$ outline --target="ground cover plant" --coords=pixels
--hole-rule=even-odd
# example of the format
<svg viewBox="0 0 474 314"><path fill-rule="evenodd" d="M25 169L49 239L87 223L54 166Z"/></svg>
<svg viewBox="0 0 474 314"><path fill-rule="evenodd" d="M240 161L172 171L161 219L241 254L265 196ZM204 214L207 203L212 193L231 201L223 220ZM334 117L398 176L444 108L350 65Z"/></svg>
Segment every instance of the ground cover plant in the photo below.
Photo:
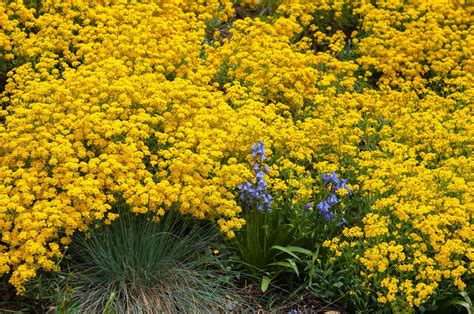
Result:
<svg viewBox="0 0 474 314"><path fill-rule="evenodd" d="M219 265L211 250L215 233L195 222L180 219L170 211L159 223L153 222L150 217L135 216L125 212L110 227L94 229L89 237L79 237L71 248L72 254L71 271L73 276L68 280L72 291L70 299L79 312L102 312L106 310L119 313L130 312L151 312L155 311L168 313L199 312L225 310L228 303L232 304L235 291L226 288L219 282L227 277L219 274Z"/></svg>
<svg viewBox="0 0 474 314"><path fill-rule="evenodd" d="M214 245L221 250L223 268L230 270L227 287L254 281L265 296L271 293L294 297L306 293L346 311L426 311L452 301L471 307L474 261L472 129L472 102L474 98L474 5L468 0L351 1L347 0L197 0L111 0L103 1L5 0L0 2L0 100L0 273L3 289L11 284L19 295L28 295L28 287L44 273L55 273L72 265L70 248L81 234L87 238L97 226L110 227L121 220L119 208L158 221L170 213L204 221L223 236Z"/></svg>

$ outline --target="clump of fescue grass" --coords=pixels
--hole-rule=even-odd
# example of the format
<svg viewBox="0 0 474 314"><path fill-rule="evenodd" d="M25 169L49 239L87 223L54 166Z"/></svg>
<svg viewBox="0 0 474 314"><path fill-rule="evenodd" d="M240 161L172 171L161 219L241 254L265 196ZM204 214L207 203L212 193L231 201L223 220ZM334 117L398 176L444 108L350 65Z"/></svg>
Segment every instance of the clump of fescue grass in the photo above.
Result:
<svg viewBox="0 0 474 314"><path fill-rule="evenodd" d="M211 247L215 240L216 235L210 227L205 227L200 223L182 218L173 213L169 213L157 224L144 215L137 215L122 212L121 217L108 226L93 229L86 235L80 235L75 238L70 250L72 261L69 269L74 273L70 283L73 287L72 300L79 312L159 313L208 312L226 311L231 306L238 306L233 289L226 282L226 274L220 266L215 256L211 255Z"/></svg>

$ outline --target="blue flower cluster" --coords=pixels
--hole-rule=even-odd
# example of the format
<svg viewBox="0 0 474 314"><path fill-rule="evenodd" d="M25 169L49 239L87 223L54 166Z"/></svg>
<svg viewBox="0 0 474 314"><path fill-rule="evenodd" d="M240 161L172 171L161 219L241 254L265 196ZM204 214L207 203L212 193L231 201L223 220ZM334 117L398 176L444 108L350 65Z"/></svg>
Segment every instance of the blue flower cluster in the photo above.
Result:
<svg viewBox="0 0 474 314"><path fill-rule="evenodd" d="M335 191L342 188L346 190L350 196L353 192L346 186L347 180L342 178L341 179L337 178L337 176L335 172L331 172L328 176L326 173L321 174L325 185L327 186L331 184L332 186L331 190L331 194L334 194Z"/></svg>
<svg viewBox="0 0 474 314"><path fill-rule="evenodd" d="M255 205L260 212L266 210L271 211L271 202L272 196L267 192L266 188L268 185L264 178L265 174L268 173L269 169L266 165L260 166L259 162L266 160L265 151L265 146L263 141L258 141L252 146L251 153L253 157L254 161L253 168L255 172L255 182L247 182L242 184L237 187L240 192L240 199L250 205Z"/></svg>
<svg viewBox="0 0 474 314"><path fill-rule="evenodd" d="M335 206L339 201L336 194L337 190L342 188L347 191L348 195L352 195L352 191L346 186L347 180L338 178L335 172L330 172L332 173L328 175L325 173L322 174L323 181L325 186L331 186L330 194L327 199L320 202L317 206L321 215L328 221L332 221L334 218L334 213L330 211L331 207ZM342 221L337 225L340 226L346 224L346 221L343 217ZM305 205L305 210L307 210L313 206L309 203Z"/></svg>

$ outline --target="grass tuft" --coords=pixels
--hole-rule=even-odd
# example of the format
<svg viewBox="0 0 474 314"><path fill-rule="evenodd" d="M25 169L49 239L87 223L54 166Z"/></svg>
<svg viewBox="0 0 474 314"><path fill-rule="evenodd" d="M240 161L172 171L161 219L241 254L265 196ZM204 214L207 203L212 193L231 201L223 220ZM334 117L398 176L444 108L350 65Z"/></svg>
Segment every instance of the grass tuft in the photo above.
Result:
<svg viewBox="0 0 474 314"><path fill-rule="evenodd" d="M72 298L80 312L100 312L149 313L164 312L168 313L222 311L236 305L235 294L230 286L224 283L226 277L219 265L217 257L211 255L211 248L216 236L212 229L188 220L184 220L173 213L169 213L157 224L145 216L123 213L120 218L110 225L91 230L89 234L77 236L71 248L73 262L71 267L75 276L71 279L73 288Z"/></svg>

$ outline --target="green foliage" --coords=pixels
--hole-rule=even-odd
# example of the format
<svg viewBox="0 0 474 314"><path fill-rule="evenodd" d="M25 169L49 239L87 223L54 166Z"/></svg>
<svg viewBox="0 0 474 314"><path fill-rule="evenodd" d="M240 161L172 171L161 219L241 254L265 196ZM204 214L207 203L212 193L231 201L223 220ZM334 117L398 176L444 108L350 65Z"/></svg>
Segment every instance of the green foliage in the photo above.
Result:
<svg viewBox="0 0 474 314"><path fill-rule="evenodd" d="M324 220L317 210L306 210L300 207L289 204L276 204L271 212L267 211L262 212L253 208L247 210L245 214L246 224L242 230L236 233L236 237L228 242L233 250L238 264L250 280L261 282L262 290L266 291L270 283L279 287L291 290L294 284L298 285L298 271L294 272L296 276L288 276L287 268L295 269L295 263L282 253L287 253L294 258L298 258L292 252L307 253L317 245L337 234L342 229L336 225L341 217L341 212L336 213L336 218L329 222ZM286 276L281 276L284 272Z"/></svg>
<svg viewBox="0 0 474 314"><path fill-rule="evenodd" d="M292 204L291 197L283 197L283 201L273 201L271 211L259 211L251 205L244 204L246 225L230 243L241 270L248 280L259 283L262 293L277 295L287 300L298 300L301 296L310 294L325 304L335 304L351 310L375 310L379 308L370 308L373 304L377 305L376 301L369 298L371 293L364 287L357 264L352 255L337 256L327 248L322 247L323 242L338 236L342 230L340 222L345 221L350 225L357 223L370 206L371 201L358 193L343 196L337 195L339 201L331 206L330 210L334 216L332 220L321 214L317 204L328 199L330 195L334 196L333 185L325 185L322 181L319 192L313 195L307 205ZM348 172L348 178L352 177Z"/></svg>
<svg viewBox="0 0 474 314"><path fill-rule="evenodd" d="M361 311L376 310L370 306L377 303L371 301L367 296L368 290L362 284L362 280L358 273L359 271L350 256L343 256L336 258L327 250L318 244L315 249L311 251L298 247L273 247L286 256L287 263L283 265L286 273L297 275L300 279L300 285L292 291L291 298L295 298L309 291L319 299L323 300L330 304L338 304L352 311Z"/></svg>
<svg viewBox="0 0 474 314"><path fill-rule="evenodd" d="M277 208L271 213L267 211L263 212L256 210L251 210L246 213L245 218L247 223L242 231L236 233L236 237L229 242L234 249L239 262L246 274L259 278L264 275L268 275L270 264L276 261L277 252L271 249L275 245L281 245L286 246L294 243L297 236L292 225L286 221L283 210Z"/></svg>
<svg viewBox="0 0 474 314"><path fill-rule="evenodd" d="M77 312L77 304L74 304L71 298L73 290L70 284L73 276L72 272L63 271L58 273L48 272L42 272L30 282L28 283L26 296L30 299L40 304L43 310L56 313L66 313Z"/></svg>
<svg viewBox="0 0 474 314"><path fill-rule="evenodd" d="M17 296L15 288L10 284L8 282L8 276L2 276L0 279L0 313L12 313L33 312L37 309L37 305L35 301L28 298L24 296Z"/></svg>
<svg viewBox="0 0 474 314"><path fill-rule="evenodd" d="M77 236L71 248L71 261L70 266L73 273L71 280L72 291L71 300L77 305L80 312L101 312L105 313L128 312L136 313L161 311L169 313L188 312L197 312L209 310L222 310L230 304L235 304L235 294L230 286L224 283L226 275L220 268L216 257L211 254L211 247L216 236L210 228L189 220L184 220L171 212L158 223L153 222L145 215L138 216L123 211L120 218L109 226L105 225L93 230L89 234Z"/></svg>
<svg viewBox="0 0 474 314"><path fill-rule="evenodd" d="M424 312L432 314L457 313L469 314L474 313L474 306L472 300L473 295L474 297L474 291L471 283L466 291L464 291L457 293L449 293L442 295L442 299L433 298L430 303L423 304L420 308L420 312Z"/></svg>
<svg viewBox="0 0 474 314"><path fill-rule="evenodd" d="M443 306L443 307L456 306L460 306L464 308L467 312L469 314L470 314L474 313L474 306L468 294L464 291L463 291L458 294L462 297L462 299L456 298L458 299L453 299L446 302Z"/></svg>
<svg viewBox="0 0 474 314"><path fill-rule="evenodd" d="M14 287L7 282L7 276L4 276L0 282L0 313L72 313L75 305L71 303L71 294L72 290L69 284L69 280L72 274L67 272L52 272L40 271L37 276L26 285L26 293L23 295L17 295Z"/></svg>

